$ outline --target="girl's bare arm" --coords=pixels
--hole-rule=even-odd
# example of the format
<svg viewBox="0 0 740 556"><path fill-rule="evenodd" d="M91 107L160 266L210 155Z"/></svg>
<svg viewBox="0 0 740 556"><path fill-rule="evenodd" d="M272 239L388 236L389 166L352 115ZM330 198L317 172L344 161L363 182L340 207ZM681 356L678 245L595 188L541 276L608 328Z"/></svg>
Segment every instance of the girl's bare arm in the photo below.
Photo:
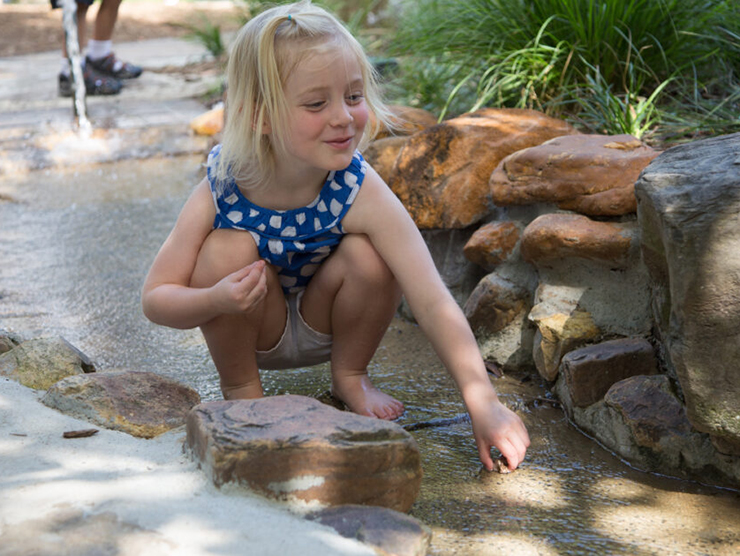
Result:
<svg viewBox="0 0 740 556"><path fill-rule="evenodd" d="M511 468L516 468L524 457L529 440L526 430L519 417L500 403L490 381L475 339L464 315L442 281L418 229L402 204L377 174L370 168L356 200L344 220L344 227L347 232L367 234L396 277L416 319L442 361L457 384L470 414L481 460L489 470L493 465L490 453L491 446L496 446L507 459Z"/></svg>
<svg viewBox="0 0 740 556"><path fill-rule="evenodd" d="M155 323L176 328L191 328L199 326L221 314L246 310L261 299L266 291L264 267L264 262L259 261L241 269L208 288L197 288L189 287L201 247L212 228L215 216L215 209L207 180L202 180L184 206L173 229L158 253L145 280L142 293L142 304L145 315Z"/></svg>

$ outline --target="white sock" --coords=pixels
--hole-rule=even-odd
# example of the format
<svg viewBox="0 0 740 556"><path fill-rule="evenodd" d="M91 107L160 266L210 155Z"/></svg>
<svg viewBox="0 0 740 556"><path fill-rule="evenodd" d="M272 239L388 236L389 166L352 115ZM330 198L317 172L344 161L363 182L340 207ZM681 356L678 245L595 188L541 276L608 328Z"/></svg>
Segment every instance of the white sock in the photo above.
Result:
<svg viewBox="0 0 740 556"><path fill-rule="evenodd" d="M87 56L92 60L97 60L105 57L112 52L112 40L107 40L101 41L90 39L87 46Z"/></svg>

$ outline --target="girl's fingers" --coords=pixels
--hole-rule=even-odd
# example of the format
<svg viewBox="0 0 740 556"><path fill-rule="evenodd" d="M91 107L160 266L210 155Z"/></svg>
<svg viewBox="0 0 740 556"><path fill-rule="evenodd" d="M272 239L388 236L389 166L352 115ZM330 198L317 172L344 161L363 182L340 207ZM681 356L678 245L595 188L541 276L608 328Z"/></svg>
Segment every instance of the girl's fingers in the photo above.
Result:
<svg viewBox="0 0 740 556"><path fill-rule="evenodd" d="M264 270L265 266L264 261L260 259L238 270L231 274L231 276L234 280L238 282L243 280L251 274L254 269Z"/></svg>
<svg viewBox="0 0 740 556"><path fill-rule="evenodd" d="M484 466L487 470L492 471L493 469L493 462L490 451L492 446L487 442L483 440L477 440L476 442L478 447L479 455L480 460Z"/></svg>

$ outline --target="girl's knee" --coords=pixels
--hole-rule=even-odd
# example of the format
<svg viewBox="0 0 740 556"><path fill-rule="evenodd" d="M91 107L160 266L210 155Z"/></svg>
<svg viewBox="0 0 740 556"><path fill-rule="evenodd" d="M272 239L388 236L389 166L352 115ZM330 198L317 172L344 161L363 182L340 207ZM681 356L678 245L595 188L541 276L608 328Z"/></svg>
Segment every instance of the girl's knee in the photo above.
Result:
<svg viewBox="0 0 740 556"><path fill-rule="evenodd" d="M363 234L352 234L345 237L342 241L342 245L345 249L347 254L347 273L352 276L353 280L386 286L391 286L395 284L395 277L386 263L367 236Z"/></svg>
<svg viewBox="0 0 740 556"><path fill-rule="evenodd" d="M240 230L222 229L214 229L206 238L199 252L191 280L191 287L209 287L224 277L260 259L259 251L255 242L250 234Z"/></svg>

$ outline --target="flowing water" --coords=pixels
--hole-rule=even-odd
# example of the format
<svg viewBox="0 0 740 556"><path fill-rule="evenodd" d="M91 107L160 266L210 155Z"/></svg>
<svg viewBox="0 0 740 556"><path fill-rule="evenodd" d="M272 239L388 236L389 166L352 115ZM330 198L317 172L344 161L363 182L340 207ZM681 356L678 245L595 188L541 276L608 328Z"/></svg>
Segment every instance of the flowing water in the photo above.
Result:
<svg viewBox="0 0 740 556"><path fill-rule="evenodd" d="M416 325L398 319L393 322L372 364L371 372L377 385L404 401L408 410L399 423L412 429L421 449L425 474L421 494L411 513L433 529L432 554L492 555L497 554L740 554L740 494L635 471L572 428L537 377L512 374L493 381L503 400L523 416L533 441L525 464L513 474L503 475L482 471L461 402L453 384ZM0 184L0 326L28 338L61 334L92 358L100 371L119 369L155 371L196 387L205 401L219 398L217 375L199 332L166 329L149 323L140 312L139 292L145 273L190 191L202 176L202 156L127 161L67 169L43 170L5 178ZM266 372L263 381L268 394L290 393L319 396L329 387L328 368L321 366L306 369Z"/></svg>
<svg viewBox="0 0 740 556"><path fill-rule="evenodd" d="M68 58L73 79L73 112L76 118L80 131L85 134L90 134L92 127L87 115L86 96L82 67L82 60L79 45L77 23L77 6L75 0L61 0L63 14L62 21Z"/></svg>

